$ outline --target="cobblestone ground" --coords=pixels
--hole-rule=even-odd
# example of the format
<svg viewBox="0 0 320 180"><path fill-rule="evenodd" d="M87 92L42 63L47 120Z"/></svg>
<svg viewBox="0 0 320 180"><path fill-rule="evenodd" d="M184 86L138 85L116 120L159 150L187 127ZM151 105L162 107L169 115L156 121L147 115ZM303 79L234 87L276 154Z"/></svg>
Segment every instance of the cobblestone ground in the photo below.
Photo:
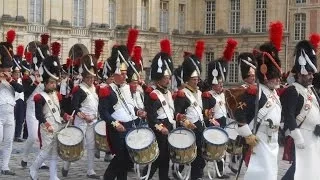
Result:
<svg viewBox="0 0 320 180"><path fill-rule="evenodd" d="M0 175L0 180L21 180L30 179L29 174L29 168L22 168L20 162L22 158L23 146L24 143L20 143L14 142L12 155L9 167L16 172L16 176L8 176ZM65 178L61 176L62 160L59 160L58 165L58 175L61 180L67 179L70 180L80 180L87 179L86 174L86 159L85 155L82 159L72 164L69 172L68 177ZM105 170L109 163L103 161L104 153L101 153L101 159L95 159L96 169L95 168L96 173L102 177ZM280 161L279 173L278 180L282 177L290 165L285 161ZM49 179L49 170L39 170L39 174L40 180L45 180ZM37 145L34 145L32 153L30 155L30 160L28 163L28 167L29 167L38 152ZM138 179L133 172L129 172L129 180L133 180ZM235 176L231 172L227 166L226 171L229 176L230 174L230 179L235 179ZM156 173L152 180L158 180L158 173ZM204 179L209 179L207 175L207 171L205 169L205 175ZM244 167L240 176L243 177L243 173L246 171ZM280 149L279 158L282 154L283 148ZM211 164L208 166L212 168ZM238 178L241 179L243 178Z"/></svg>

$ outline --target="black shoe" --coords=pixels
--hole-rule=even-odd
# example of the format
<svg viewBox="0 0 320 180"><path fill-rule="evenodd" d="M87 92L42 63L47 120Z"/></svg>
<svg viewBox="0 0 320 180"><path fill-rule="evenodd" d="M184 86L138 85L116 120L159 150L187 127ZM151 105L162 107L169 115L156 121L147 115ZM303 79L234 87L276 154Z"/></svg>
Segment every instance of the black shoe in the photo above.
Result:
<svg viewBox="0 0 320 180"><path fill-rule="evenodd" d="M239 173L238 172L238 170L234 168L229 164L228 166L231 171L235 174Z"/></svg>
<svg viewBox="0 0 320 180"><path fill-rule="evenodd" d="M27 162L26 162L22 160L21 161L21 165L23 168L27 167Z"/></svg>
<svg viewBox="0 0 320 180"><path fill-rule="evenodd" d="M94 155L96 155L94 156L98 159L100 159L100 151L96 150Z"/></svg>
<svg viewBox="0 0 320 180"><path fill-rule="evenodd" d="M62 173L62 174L63 177L67 177L68 173L68 170L65 170L63 167L61 171Z"/></svg>
<svg viewBox="0 0 320 180"><path fill-rule="evenodd" d="M39 168L40 169L49 169L49 166L44 165Z"/></svg>
<svg viewBox="0 0 320 180"><path fill-rule="evenodd" d="M15 174L16 173L10 170L1 170L1 174L5 175L9 175L14 176Z"/></svg>
<svg viewBox="0 0 320 180"><path fill-rule="evenodd" d="M20 138L16 137L14 138L14 142L24 142L24 140Z"/></svg>
<svg viewBox="0 0 320 180"><path fill-rule="evenodd" d="M219 179L226 179L230 178L230 176L224 174L221 176L217 176L219 175L215 176ZM221 172L221 174L222 174L222 173Z"/></svg>
<svg viewBox="0 0 320 180"><path fill-rule="evenodd" d="M89 175L87 173L87 178L94 179L100 179L100 176L99 176L95 174Z"/></svg>

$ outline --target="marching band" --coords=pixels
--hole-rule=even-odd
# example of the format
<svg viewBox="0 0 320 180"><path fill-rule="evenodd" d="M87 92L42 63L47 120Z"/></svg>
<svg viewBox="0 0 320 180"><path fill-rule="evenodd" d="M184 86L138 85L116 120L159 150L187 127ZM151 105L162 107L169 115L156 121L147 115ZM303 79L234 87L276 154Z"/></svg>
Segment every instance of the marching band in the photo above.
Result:
<svg viewBox="0 0 320 180"><path fill-rule="evenodd" d="M315 35L310 36L310 40L303 40L297 43L291 75L290 83L280 88L281 70L280 52L283 29L281 22L275 22L270 25L270 41L263 43L249 52L243 52L236 58L244 84L234 88L225 88L224 83L227 78L229 65L239 42L229 38L221 57L208 63L206 79L201 81L202 66L201 62L205 47L204 41L196 41L194 53L185 52L182 64L174 69L175 61L172 57L171 43L167 38L160 41L160 50L151 61L149 85L144 81L142 74L144 70L141 46L135 46L138 36L138 30L130 28L126 45L117 44L112 47L111 56L105 61L99 60L104 44L103 40L95 40L95 49L93 54L84 54L78 59L68 59L62 66L59 56L61 45L57 41L48 45L49 34L41 34L41 44L35 44L33 51L28 47L18 46L14 55L12 43L15 38L15 30L7 31L7 41L0 43L0 136L2 148L1 174L14 176L15 172L9 169L9 164L13 141L24 142L20 138L23 122L27 124L28 137L24 144L23 157L20 165L25 168L30 164L29 171L31 179L35 180L39 178L38 173L39 169L49 169L51 180L58 180L57 165L59 157L64 161L61 172L63 177L67 177L73 162L81 159L85 151L87 158L87 168L86 177L92 179L102 178L95 172L94 159L100 156L100 151L106 151L105 161L111 161L102 176L104 180L126 180L128 171L133 167L139 179L151 179L158 169L160 180L170 180L170 168L173 178L187 180L200 180L205 178L207 173L210 179L230 179L225 170L226 164L238 179L243 163L247 166L244 176L244 180L278 180L279 130L285 131L286 137L283 159L293 161L282 180L317 180L320 175L316 164L320 157L320 110L320 99L313 85L313 77L317 70L317 49L320 37ZM29 159L30 149L38 139L40 143L39 152L34 160ZM210 163L214 165L207 168L209 172L203 172ZM49 160L49 167L43 162Z"/></svg>

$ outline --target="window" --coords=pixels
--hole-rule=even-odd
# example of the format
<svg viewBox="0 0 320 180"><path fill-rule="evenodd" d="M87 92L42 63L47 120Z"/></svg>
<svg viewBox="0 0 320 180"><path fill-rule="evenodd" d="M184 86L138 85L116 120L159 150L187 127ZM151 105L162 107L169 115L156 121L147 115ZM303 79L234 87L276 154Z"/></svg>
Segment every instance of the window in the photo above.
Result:
<svg viewBox="0 0 320 180"><path fill-rule="evenodd" d="M167 1L160 1L160 21L159 19L160 25L159 24L160 30L160 32L167 33L168 31L168 26L169 10L168 12L169 8L169 2Z"/></svg>
<svg viewBox="0 0 320 180"><path fill-rule="evenodd" d="M115 28L116 24L116 4L115 0L109 0L109 25L111 29Z"/></svg>
<svg viewBox="0 0 320 180"><path fill-rule="evenodd" d="M230 23L230 33L239 33L240 31L240 0L231 0L231 11L230 11L231 13L230 18L231 16Z"/></svg>
<svg viewBox="0 0 320 180"><path fill-rule="evenodd" d="M206 12L205 33L206 34L211 35L209 34L214 34L215 30L215 7L216 9L215 5L216 5L214 0L211 0L206 2Z"/></svg>
<svg viewBox="0 0 320 180"><path fill-rule="evenodd" d="M232 61L229 65L228 69L227 82L230 83L239 83L239 68L237 60L237 58L239 54L239 52L235 52L233 56Z"/></svg>
<svg viewBox="0 0 320 180"><path fill-rule="evenodd" d="M29 0L29 22L32 23L42 23L43 19L43 0Z"/></svg>
<svg viewBox="0 0 320 180"><path fill-rule="evenodd" d="M208 64L212 61L214 60L214 52L206 52L205 54L206 62L205 66L206 72L208 72ZM205 73L207 74L209 73ZM206 78L208 78L207 76Z"/></svg>
<svg viewBox="0 0 320 180"><path fill-rule="evenodd" d="M148 8L149 10L148 5L148 0L140 0L142 1L141 4L141 29L143 30L147 30L148 28Z"/></svg>
<svg viewBox="0 0 320 180"><path fill-rule="evenodd" d="M256 0L256 8L255 12L256 24L256 32L266 32L266 0Z"/></svg>
<svg viewBox="0 0 320 180"><path fill-rule="evenodd" d="M186 9L185 11L186 5L184 4L179 4L179 13L178 17L179 15L178 20L179 18L178 23L178 29L180 33L184 33L185 31L185 17Z"/></svg>
<svg viewBox="0 0 320 180"><path fill-rule="evenodd" d="M306 0L296 0L296 4L299 4L306 3Z"/></svg>
<svg viewBox="0 0 320 180"><path fill-rule="evenodd" d="M86 26L85 25L85 0L73 0L74 11L73 14L73 26L82 27Z"/></svg>
<svg viewBox="0 0 320 180"><path fill-rule="evenodd" d="M302 13L298 13L300 14L295 14L294 31L294 40L303 40L305 39L306 29L306 14Z"/></svg>

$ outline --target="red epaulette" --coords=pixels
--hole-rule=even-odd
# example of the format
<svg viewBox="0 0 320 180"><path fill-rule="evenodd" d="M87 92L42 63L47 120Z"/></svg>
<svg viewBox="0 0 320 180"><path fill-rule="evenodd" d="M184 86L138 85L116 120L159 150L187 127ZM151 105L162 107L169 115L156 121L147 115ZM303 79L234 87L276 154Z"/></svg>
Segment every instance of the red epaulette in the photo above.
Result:
<svg viewBox="0 0 320 180"><path fill-rule="evenodd" d="M172 99L175 100L177 96L177 92L174 92L172 95Z"/></svg>
<svg viewBox="0 0 320 180"><path fill-rule="evenodd" d="M59 102L62 101L62 95L58 92L56 92Z"/></svg>
<svg viewBox="0 0 320 180"><path fill-rule="evenodd" d="M257 86L255 85L250 85L247 89L247 93L251 95L256 95L258 91L257 88Z"/></svg>
<svg viewBox="0 0 320 180"><path fill-rule="evenodd" d="M147 94L151 93L154 89L150 86L147 86L145 90L145 91Z"/></svg>
<svg viewBox="0 0 320 180"><path fill-rule="evenodd" d="M280 88L276 90L278 95L279 96L280 96L285 92L287 88L285 87L281 88Z"/></svg>
<svg viewBox="0 0 320 180"><path fill-rule="evenodd" d="M183 98L184 96L185 98L185 92L182 90L178 90L177 93L177 97Z"/></svg>
<svg viewBox="0 0 320 180"><path fill-rule="evenodd" d="M156 93L155 92L151 92L149 95L151 100L155 101L158 100L158 97Z"/></svg>
<svg viewBox="0 0 320 180"><path fill-rule="evenodd" d="M211 93L208 91L204 92L202 94L203 99L204 98L208 98L208 99L212 97Z"/></svg>
<svg viewBox="0 0 320 180"><path fill-rule="evenodd" d="M33 98L35 102L38 102L42 100L42 98L41 94L36 94L36 96L35 94Z"/></svg>
<svg viewBox="0 0 320 180"><path fill-rule="evenodd" d="M110 87L107 86L99 88L99 93L98 94L100 98L108 97L111 93Z"/></svg>
<svg viewBox="0 0 320 180"><path fill-rule="evenodd" d="M71 93L74 94L78 92L79 88L79 86L74 86Z"/></svg>

